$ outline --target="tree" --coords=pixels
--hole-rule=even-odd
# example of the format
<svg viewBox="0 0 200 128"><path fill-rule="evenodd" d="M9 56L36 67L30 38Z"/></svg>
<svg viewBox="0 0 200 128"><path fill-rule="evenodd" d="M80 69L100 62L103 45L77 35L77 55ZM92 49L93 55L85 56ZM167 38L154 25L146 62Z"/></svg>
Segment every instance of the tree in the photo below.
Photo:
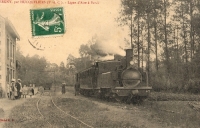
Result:
<svg viewBox="0 0 200 128"><path fill-rule="evenodd" d="M86 44L87 45L82 44L79 49L79 53L81 57L84 57L89 55L91 51L88 45Z"/></svg>
<svg viewBox="0 0 200 128"><path fill-rule="evenodd" d="M20 63L21 68L18 70L17 71L17 75L22 81L22 83L27 85L32 84L36 84L36 86L45 84L46 83L53 82L53 78L52 73L46 72L48 67L46 66L50 65L46 60L44 57L40 57L37 55L35 55L31 57L28 55L26 56L22 55L22 51L21 53L20 49L19 47L16 51L16 58Z"/></svg>

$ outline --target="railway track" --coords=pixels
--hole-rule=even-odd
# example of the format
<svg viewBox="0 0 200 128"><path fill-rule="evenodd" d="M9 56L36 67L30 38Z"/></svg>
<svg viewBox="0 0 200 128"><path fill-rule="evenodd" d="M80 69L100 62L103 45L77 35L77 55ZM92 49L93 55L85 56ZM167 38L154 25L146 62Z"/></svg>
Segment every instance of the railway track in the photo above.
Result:
<svg viewBox="0 0 200 128"><path fill-rule="evenodd" d="M46 93L41 94L41 96L37 102L36 106L39 113L44 120L47 124L48 127L53 128L63 128L67 127L72 128L80 128L78 127L85 128L93 128L93 127L74 116L64 111L56 105L54 101L50 91L49 90L48 95L43 95Z"/></svg>

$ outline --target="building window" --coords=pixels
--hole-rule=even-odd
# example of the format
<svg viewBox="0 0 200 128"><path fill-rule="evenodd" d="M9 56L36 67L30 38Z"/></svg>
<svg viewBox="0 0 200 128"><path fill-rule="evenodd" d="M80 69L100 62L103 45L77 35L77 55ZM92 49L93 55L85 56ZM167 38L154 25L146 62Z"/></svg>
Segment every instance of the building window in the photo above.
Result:
<svg viewBox="0 0 200 128"><path fill-rule="evenodd" d="M13 44L12 46L12 39L10 42L10 56L12 59L13 52L12 54L13 47L12 49Z"/></svg>
<svg viewBox="0 0 200 128"><path fill-rule="evenodd" d="M15 78L15 70L13 70L13 78Z"/></svg>
<svg viewBox="0 0 200 128"><path fill-rule="evenodd" d="M9 82L9 68L7 68L7 82Z"/></svg>
<svg viewBox="0 0 200 128"><path fill-rule="evenodd" d="M10 69L10 76L11 74L10 78L12 79L13 77L12 72L13 74L12 69Z"/></svg>
<svg viewBox="0 0 200 128"><path fill-rule="evenodd" d="M7 37L7 57L9 60L9 39Z"/></svg>
<svg viewBox="0 0 200 128"><path fill-rule="evenodd" d="M1 76L0 74L0 78L1 80Z"/></svg>
<svg viewBox="0 0 200 128"><path fill-rule="evenodd" d="M15 61L15 45L13 45L13 64Z"/></svg>

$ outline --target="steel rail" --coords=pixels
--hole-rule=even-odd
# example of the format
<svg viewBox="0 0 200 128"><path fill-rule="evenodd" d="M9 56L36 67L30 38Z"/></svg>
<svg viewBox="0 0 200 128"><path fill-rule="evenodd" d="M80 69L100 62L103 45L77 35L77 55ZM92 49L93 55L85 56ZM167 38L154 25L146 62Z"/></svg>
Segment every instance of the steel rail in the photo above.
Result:
<svg viewBox="0 0 200 128"><path fill-rule="evenodd" d="M75 120L81 123L90 128L94 128L94 127L87 124L74 116L71 115L64 111L55 104L51 95L50 93L52 103L53 103L55 107L68 116L69 116Z"/></svg>

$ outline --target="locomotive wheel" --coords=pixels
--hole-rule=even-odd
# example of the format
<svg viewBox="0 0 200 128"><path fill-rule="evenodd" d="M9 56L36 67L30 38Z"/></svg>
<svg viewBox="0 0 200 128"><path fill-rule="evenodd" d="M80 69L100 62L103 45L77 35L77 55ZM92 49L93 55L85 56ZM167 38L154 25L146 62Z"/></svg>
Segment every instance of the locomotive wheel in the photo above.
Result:
<svg viewBox="0 0 200 128"><path fill-rule="evenodd" d="M119 94L114 93L113 95L114 99L118 102L122 102L123 101L123 97L119 96L117 95Z"/></svg>
<svg viewBox="0 0 200 128"><path fill-rule="evenodd" d="M83 95L89 97L93 96L94 95L94 91L89 89L84 89L83 91Z"/></svg>
<svg viewBox="0 0 200 128"><path fill-rule="evenodd" d="M104 99L103 100L106 98L104 93L101 93L100 95L100 99Z"/></svg>
<svg viewBox="0 0 200 128"><path fill-rule="evenodd" d="M81 95L84 95L84 90L80 89L79 91Z"/></svg>
<svg viewBox="0 0 200 128"><path fill-rule="evenodd" d="M132 94L129 94L127 98L126 97L126 102L127 104L131 104L132 98L133 98Z"/></svg>
<svg viewBox="0 0 200 128"><path fill-rule="evenodd" d="M143 98L142 98L138 96L137 97L133 97L132 100L133 105L134 104L138 104L138 105L142 103L143 102Z"/></svg>
<svg viewBox="0 0 200 128"><path fill-rule="evenodd" d="M88 94L87 90L84 90L84 96L87 96Z"/></svg>

